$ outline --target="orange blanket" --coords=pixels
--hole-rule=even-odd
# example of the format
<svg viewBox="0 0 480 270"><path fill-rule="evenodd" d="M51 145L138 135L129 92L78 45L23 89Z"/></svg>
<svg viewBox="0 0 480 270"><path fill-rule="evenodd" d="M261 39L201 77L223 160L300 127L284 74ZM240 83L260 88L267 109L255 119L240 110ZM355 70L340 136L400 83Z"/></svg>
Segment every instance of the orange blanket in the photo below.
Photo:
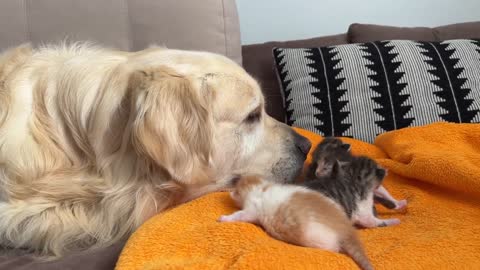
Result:
<svg viewBox="0 0 480 270"><path fill-rule="evenodd" d="M352 144L353 154L364 154L375 158L390 170L384 186L396 197L409 199L408 211L402 213L394 213L379 206L379 215L383 217L396 216L403 222L399 226L360 230L360 236L376 269L480 269L480 125L456 124L434 124L428 126L395 131L379 136L375 146L350 139L344 139ZM220 215L233 213L236 209L227 193L214 193L178 207L149 220L132 235L124 249L117 264L116 270L145 269L344 269L358 269L348 256L320 250L295 246L278 241L268 236L262 229L251 224L239 223L221 223L215 222ZM297 131L308 137L316 144L321 140L320 136L301 130Z"/></svg>

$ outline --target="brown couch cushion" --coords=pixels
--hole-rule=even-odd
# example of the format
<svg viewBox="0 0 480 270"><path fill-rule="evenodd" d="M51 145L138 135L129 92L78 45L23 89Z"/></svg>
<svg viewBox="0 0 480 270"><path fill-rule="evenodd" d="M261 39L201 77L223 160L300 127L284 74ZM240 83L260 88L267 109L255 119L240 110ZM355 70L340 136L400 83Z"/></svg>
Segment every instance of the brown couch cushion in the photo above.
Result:
<svg viewBox="0 0 480 270"><path fill-rule="evenodd" d="M350 25L348 32L348 41L351 43L358 43L383 40L402 39L424 41L439 41L452 39L471 38L480 38L480 22L470 22L466 23L462 23L443 26L433 28L423 27L398 27L367 24L358 24L358 23Z"/></svg>
<svg viewBox="0 0 480 270"><path fill-rule="evenodd" d="M453 39L472 38L480 38L480 21L474 22L455 24L443 26L434 28L434 32L436 36L438 41Z"/></svg>
<svg viewBox="0 0 480 270"><path fill-rule="evenodd" d="M43 262L36 259L29 255L19 255L15 256L9 255L0 255L0 270L66 270L88 269L91 270L113 270L119 255L126 241L122 241L109 247L83 252L71 254L59 260Z"/></svg>
<svg viewBox="0 0 480 270"><path fill-rule="evenodd" d="M404 39L410 40L433 41L437 40L431 28L423 27L396 27L379 25L367 24L359 24L355 23L350 25L348 31L348 39L349 43L360 43L381 40Z"/></svg>
<svg viewBox="0 0 480 270"><path fill-rule="evenodd" d="M270 42L261 44L245 45L242 47L243 61L244 68L254 77L258 80L264 92L267 103L267 113L281 122L285 121L285 114L283 106L283 100L274 66L272 51L274 47L290 48L305 47L317 47L343 44L347 43L346 34L339 34L341 35L328 36L316 38L282 42Z"/></svg>

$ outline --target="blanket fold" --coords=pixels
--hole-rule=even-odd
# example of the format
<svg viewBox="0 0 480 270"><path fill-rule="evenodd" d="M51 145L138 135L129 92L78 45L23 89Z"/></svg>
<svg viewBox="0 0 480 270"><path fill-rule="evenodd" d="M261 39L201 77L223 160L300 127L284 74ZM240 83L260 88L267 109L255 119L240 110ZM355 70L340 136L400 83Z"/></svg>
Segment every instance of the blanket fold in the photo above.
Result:
<svg viewBox="0 0 480 270"><path fill-rule="evenodd" d="M393 172L405 177L413 178L446 188L451 191L466 193L480 197L480 124L469 124L438 123L425 126L409 128L383 134L377 137L375 143L390 157L379 162Z"/></svg>
<svg viewBox="0 0 480 270"><path fill-rule="evenodd" d="M353 153L370 156L388 168L389 172L384 184L395 197L409 199L407 211L400 213L378 207L380 217L398 217L402 224L392 227L359 230L360 237L373 264L378 269L476 269L480 260L480 196L480 125L448 124L434 124L429 126L393 131L377 137L376 146L346 138L346 142L351 143ZM116 270L145 269L353 269L358 269L351 259L344 255L321 250L290 245L272 238L256 225L241 223L217 223L217 218L223 214L229 214L237 210L227 193L213 193L151 218L132 235L124 249L116 266ZM321 141L321 136L297 128L298 133L308 137L315 146Z"/></svg>

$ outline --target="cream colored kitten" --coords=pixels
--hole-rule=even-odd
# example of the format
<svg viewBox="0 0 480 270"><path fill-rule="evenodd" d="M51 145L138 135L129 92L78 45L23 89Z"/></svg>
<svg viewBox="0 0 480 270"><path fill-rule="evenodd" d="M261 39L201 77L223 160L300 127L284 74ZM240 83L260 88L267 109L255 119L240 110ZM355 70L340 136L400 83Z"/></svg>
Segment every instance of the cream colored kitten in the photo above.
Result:
<svg viewBox="0 0 480 270"><path fill-rule="evenodd" d="M323 249L335 252L341 252L347 254L358 264L361 269L373 269L351 222L341 207L333 201L320 193L299 186L282 184L276 184L264 181L257 177L241 177L235 185L235 190L231 192L231 197L242 210L227 216L221 216L218 221L225 222L246 222L260 225L273 237L292 244L303 246Z"/></svg>

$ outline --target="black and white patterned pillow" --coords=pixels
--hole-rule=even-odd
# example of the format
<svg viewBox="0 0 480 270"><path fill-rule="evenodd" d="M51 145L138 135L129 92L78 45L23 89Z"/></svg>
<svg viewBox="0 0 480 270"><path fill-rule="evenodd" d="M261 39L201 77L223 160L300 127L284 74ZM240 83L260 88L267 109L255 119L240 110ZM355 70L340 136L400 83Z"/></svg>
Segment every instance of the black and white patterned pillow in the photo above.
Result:
<svg viewBox="0 0 480 270"><path fill-rule="evenodd" d="M273 52L277 71L283 91L288 124L319 133L325 136L344 136L372 142L378 134L388 131L411 126L418 126L440 121L468 123L480 123L480 40L453 40L441 42L420 42L404 40L393 40L356 44L351 44L318 48L303 48L293 49L275 48Z"/></svg>

